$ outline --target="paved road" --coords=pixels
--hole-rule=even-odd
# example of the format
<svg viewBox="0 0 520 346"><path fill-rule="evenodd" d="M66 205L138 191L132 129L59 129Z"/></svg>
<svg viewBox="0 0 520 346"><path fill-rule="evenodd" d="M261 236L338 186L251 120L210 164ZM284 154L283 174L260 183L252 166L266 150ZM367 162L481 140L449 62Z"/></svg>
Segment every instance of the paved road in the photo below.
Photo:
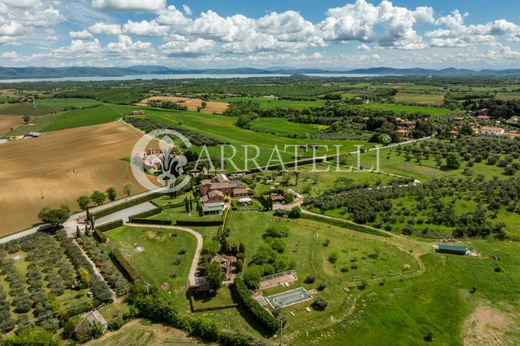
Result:
<svg viewBox="0 0 520 346"><path fill-rule="evenodd" d="M97 219L95 223L98 226L117 220L122 219L124 223L128 222L130 216L145 212L156 208L156 206L150 202L146 202L120 211L119 211L101 218Z"/></svg>
<svg viewBox="0 0 520 346"><path fill-rule="evenodd" d="M164 229L182 231L187 232L196 237L197 243L194 256L192 262L190 269L188 278L189 286L192 287L197 286L198 282L198 278L196 275L201 253L203 245L203 238L201 234L190 228L180 227L175 226L153 225L135 224L129 223L126 225L134 227L145 228Z"/></svg>
<svg viewBox="0 0 520 346"><path fill-rule="evenodd" d="M132 200L158 192L165 189L157 189L159 190L149 191L134 195L130 197L105 204L101 206L95 207L90 209L91 212L97 212ZM80 217L85 217L86 213L83 211L78 213L72 214L69 218L63 225L68 234L75 234L76 230L76 226L80 225L82 229L84 227L77 222ZM17 239L36 233L39 229L46 225L39 225L32 228L4 237L0 239L0 244L6 243L13 240ZM130 215L139 213L139 210L134 213L128 215Z"/></svg>

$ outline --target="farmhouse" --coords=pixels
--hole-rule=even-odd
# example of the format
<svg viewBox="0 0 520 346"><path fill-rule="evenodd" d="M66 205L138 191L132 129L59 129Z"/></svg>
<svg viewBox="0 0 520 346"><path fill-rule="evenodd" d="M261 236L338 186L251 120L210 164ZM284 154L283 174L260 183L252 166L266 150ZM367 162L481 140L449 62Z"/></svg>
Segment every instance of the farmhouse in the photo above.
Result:
<svg viewBox="0 0 520 346"><path fill-rule="evenodd" d="M143 115L145 114L143 110L139 110L137 111L133 111L129 114L133 116L139 115Z"/></svg>
<svg viewBox="0 0 520 346"><path fill-rule="evenodd" d="M411 132L408 130L403 129L399 129L398 131L397 129L397 134L402 138L407 138L410 136Z"/></svg>
<svg viewBox="0 0 520 346"><path fill-rule="evenodd" d="M223 196L238 197L246 197L252 195L253 191L240 181L230 181L228 177L223 174L218 174L213 180L207 179L202 180L200 186L200 193L203 197L207 195L212 191L217 191L221 192Z"/></svg>
<svg viewBox="0 0 520 346"><path fill-rule="evenodd" d="M470 250L463 246L450 245L446 244L440 244L435 247L436 252L441 253L453 254L460 255L465 255L469 254Z"/></svg>
<svg viewBox="0 0 520 346"><path fill-rule="evenodd" d="M484 126L479 129L478 130L479 133L485 135L501 136L505 134L505 130L503 128L497 127L488 126Z"/></svg>
<svg viewBox="0 0 520 346"><path fill-rule="evenodd" d="M209 191L209 193L201 198L201 202L204 204L210 203L214 203L223 202L224 200L224 195L221 191L217 190L211 190L213 191Z"/></svg>
<svg viewBox="0 0 520 346"><path fill-rule="evenodd" d="M271 202L274 204L279 204L283 203L284 199L285 198L281 195L277 193L272 193L270 196Z"/></svg>

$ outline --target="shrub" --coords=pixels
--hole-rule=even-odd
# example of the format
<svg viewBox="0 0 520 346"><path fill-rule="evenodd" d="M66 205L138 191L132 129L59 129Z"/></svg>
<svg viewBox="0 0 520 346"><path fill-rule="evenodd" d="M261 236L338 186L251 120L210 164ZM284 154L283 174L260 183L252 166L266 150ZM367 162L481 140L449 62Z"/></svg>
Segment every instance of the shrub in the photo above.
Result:
<svg viewBox="0 0 520 346"><path fill-rule="evenodd" d="M270 225L266 230L264 237L279 238L288 237L288 229L286 226L278 225Z"/></svg>
<svg viewBox="0 0 520 346"><path fill-rule="evenodd" d="M313 309L318 310L316 311L321 311L325 310L328 304L328 302L324 299L320 297L317 297L312 304Z"/></svg>
<svg viewBox="0 0 520 346"><path fill-rule="evenodd" d="M328 285L324 282L321 282L318 287L318 289L317 287L318 291L323 291L327 286Z"/></svg>
<svg viewBox="0 0 520 346"><path fill-rule="evenodd" d="M288 212L288 217L292 219L296 219L301 217L301 209L298 207L293 207L289 213Z"/></svg>
<svg viewBox="0 0 520 346"><path fill-rule="evenodd" d="M244 267L244 263L242 259L240 258L239 258L236 263L236 269L238 273L242 272Z"/></svg>
<svg viewBox="0 0 520 346"><path fill-rule="evenodd" d="M311 284L315 282L316 278L314 274L308 274L304 282L308 284Z"/></svg>
<svg viewBox="0 0 520 346"><path fill-rule="evenodd" d="M335 264L337 262L338 258L338 254L335 250L335 252L333 252L329 255L328 260L331 264Z"/></svg>
<svg viewBox="0 0 520 346"><path fill-rule="evenodd" d="M244 272L242 276L242 279L247 286L248 287L252 289L255 289L259 287L262 274L262 272L261 268L254 266L252 267L248 267Z"/></svg>

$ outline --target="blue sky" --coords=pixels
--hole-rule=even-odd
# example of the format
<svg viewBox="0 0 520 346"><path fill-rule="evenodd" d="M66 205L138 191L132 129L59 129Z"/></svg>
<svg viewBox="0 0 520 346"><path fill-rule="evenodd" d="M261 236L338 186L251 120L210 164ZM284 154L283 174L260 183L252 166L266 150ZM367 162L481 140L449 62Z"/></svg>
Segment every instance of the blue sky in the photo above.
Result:
<svg viewBox="0 0 520 346"><path fill-rule="evenodd" d="M413 0L391 1L345 0L318 1L314 0L226 0L222 1L198 0L173 1L165 0L0 0L0 66L122 66L152 64L181 68L228 67L246 66L253 67L285 66L342 69L379 66L443 68L447 67L486 68L520 67L520 3L502 0L417 1Z"/></svg>

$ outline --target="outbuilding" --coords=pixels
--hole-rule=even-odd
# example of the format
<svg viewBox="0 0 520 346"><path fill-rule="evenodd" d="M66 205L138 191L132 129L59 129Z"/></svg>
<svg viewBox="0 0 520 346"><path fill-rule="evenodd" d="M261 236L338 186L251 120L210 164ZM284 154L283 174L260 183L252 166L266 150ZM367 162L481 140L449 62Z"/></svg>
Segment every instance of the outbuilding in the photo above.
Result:
<svg viewBox="0 0 520 346"><path fill-rule="evenodd" d="M222 202L220 203L207 203L202 206L202 212L203 216L220 215L223 213L224 207L224 203Z"/></svg>
<svg viewBox="0 0 520 346"><path fill-rule="evenodd" d="M463 246L452 245L446 244L438 244L436 248L436 252L441 253L445 253L459 255L467 255L470 251L469 249Z"/></svg>

